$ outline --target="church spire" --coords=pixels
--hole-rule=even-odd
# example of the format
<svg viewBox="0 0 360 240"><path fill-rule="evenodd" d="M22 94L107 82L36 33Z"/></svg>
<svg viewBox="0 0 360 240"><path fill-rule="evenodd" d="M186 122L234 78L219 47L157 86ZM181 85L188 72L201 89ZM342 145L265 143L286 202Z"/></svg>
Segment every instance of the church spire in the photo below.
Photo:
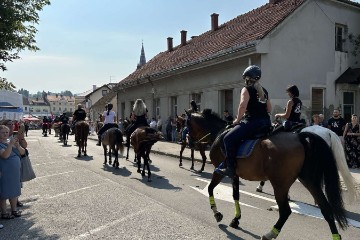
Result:
<svg viewBox="0 0 360 240"><path fill-rule="evenodd" d="M139 69L146 64L146 61L144 49L143 43L142 41L142 46L141 50L140 61L137 66L137 69Z"/></svg>

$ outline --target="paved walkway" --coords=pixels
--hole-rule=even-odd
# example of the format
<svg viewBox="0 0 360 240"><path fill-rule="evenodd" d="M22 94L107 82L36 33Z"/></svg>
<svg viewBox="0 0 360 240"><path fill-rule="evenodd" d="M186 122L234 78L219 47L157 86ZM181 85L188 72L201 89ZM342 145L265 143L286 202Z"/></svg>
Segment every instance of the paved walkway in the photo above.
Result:
<svg viewBox="0 0 360 240"><path fill-rule="evenodd" d="M171 142L164 141L160 141L156 143L155 143L153 147L152 148L152 152L157 154L161 154L177 158L179 158L180 152L181 147L180 144ZM359 184L360 182L360 169L350 169L350 171ZM191 150L188 148L186 148L183 153L183 160L191 160ZM201 155L200 155L199 151L195 151L194 155L194 159L197 161L202 161ZM206 150L205 153L207 157L207 162L210 163L209 154L209 150ZM95 135L91 135L90 134L89 139L96 140L97 142L97 136ZM88 143L91 144L93 143Z"/></svg>

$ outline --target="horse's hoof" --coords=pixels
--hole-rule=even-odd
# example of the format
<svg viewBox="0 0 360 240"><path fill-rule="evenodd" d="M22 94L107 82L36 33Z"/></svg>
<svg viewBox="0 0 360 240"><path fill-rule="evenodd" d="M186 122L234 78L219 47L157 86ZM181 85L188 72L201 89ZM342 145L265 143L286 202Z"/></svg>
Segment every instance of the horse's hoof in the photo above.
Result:
<svg viewBox="0 0 360 240"><path fill-rule="evenodd" d="M148 161L150 165L152 162L153 161L149 159Z"/></svg>
<svg viewBox="0 0 360 240"><path fill-rule="evenodd" d="M145 175L145 171L142 171L141 175L144 177Z"/></svg>
<svg viewBox="0 0 360 240"><path fill-rule="evenodd" d="M152 181L149 177L148 182L152 182Z"/></svg>
<svg viewBox="0 0 360 240"><path fill-rule="evenodd" d="M258 188L260 187L256 188L256 192L258 192L262 193L262 191L263 193L262 188Z"/></svg>
<svg viewBox="0 0 360 240"><path fill-rule="evenodd" d="M84 156L87 156L86 152L85 154L84 152Z"/></svg>
<svg viewBox="0 0 360 240"><path fill-rule="evenodd" d="M80 158L82 156L80 154L76 157Z"/></svg>
<svg viewBox="0 0 360 240"><path fill-rule="evenodd" d="M194 170L194 166L191 166L190 170Z"/></svg>
<svg viewBox="0 0 360 240"><path fill-rule="evenodd" d="M141 173L141 170L139 169L136 171L139 173Z"/></svg>
<svg viewBox="0 0 360 240"><path fill-rule="evenodd" d="M180 161L179 166L179 167L183 166L183 165Z"/></svg>
<svg viewBox="0 0 360 240"><path fill-rule="evenodd" d="M233 228L238 228L239 226L239 219L238 218L234 218L231 222L229 226Z"/></svg>
<svg viewBox="0 0 360 240"><path fill-rule="evenodd" d="M217 222L219 222L223 219L223 215L219 212L218 212L214 214L214 216Z"/></svg>

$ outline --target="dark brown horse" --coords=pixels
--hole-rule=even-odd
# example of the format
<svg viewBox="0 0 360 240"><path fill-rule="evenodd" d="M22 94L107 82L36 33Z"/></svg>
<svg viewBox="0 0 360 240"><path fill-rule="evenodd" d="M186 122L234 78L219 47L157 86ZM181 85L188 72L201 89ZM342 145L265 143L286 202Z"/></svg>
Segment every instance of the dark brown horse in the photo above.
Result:
<svg viewBox="0 0 360 240"><path fill-rule="evenodd" d="M137 172L142 174L143 178L145 175L145 167L147 167L148 175L148 181L151 182L151 174L149 162L149 154L154 143L156 143L158 140L163 139L161 132L155 130L155 129L148 127L139 127L131 134L130 141L136 155L138 168ZM141 171L141 159L142 157L144 161L143 170Z"/></svg>
<svg viewBox="0 0 360 240"><path fill-rule="evenodd" d="M78 157L81 157L81 152L83 152L84 156L87 156L87 142L89 131L89 124L85 121L77 121L75 125L75 139L78 146Z"/></svg>
<svg viewBox="0 0 360 240"><path fill-rule="evenodd" d="M68 137L70 132L70 125L66 123L62 123L60 129L61 129L60 133L60 137L63 142L63 143L66 147L68 141Z"/></svg>
<svg viewBox="0 0 360 240"><path fill-rule="evenodd" d="M198 149L202 157L202 166L200 170L198 171L200 172L204 171L204 169L206 161L205 149L208 143L206 142L202 142L202 141L190 144L189 143L188 139L186 138L187 139L182 139L181 144L180 154L179 165L180 167L183 166L182 161L183 152L188 145L191 151L191 159L192 163L190 169L194 171L194 153L196 148ZM176 129L181 135L181 131L185 128L186 124L186 119L180 116L176 116Z"/></svg>
<svg viewBox="0 0 360 240"><path fill-rule="evenodd" d="M120 154L122 157L124 149L123 140L123 135L120 129L114 127L107 130L102 134L101 139L102 144L104 151L104 165L108 164L107 163L107 146L109 146L109 164L110 164L117 169L119 168L118 154L120 149ZM112 165L112 153L114 153L115 157L114 163Z"/></svg>
<svg viewBox="0 0 360 240"><path fill-rule="evenodd" d="M332 151L326 141L318 135L308 132L294 133L281 131L269 136L261 138L254 147L253 153L248 158L240 158L236 159L236 177L233 178L233 195L235 202L235 217L229 226L238 227L241 216L239 201L239 177L252 181L260 181L269 180L273 187L276 201L279 208L279 219L271 230L266 234L262 236L262 240L276 239L287 219L291 213L291 209L288 202L288 195L289 189L294 182L298 178L303 185L307 188L314 198L320 208L323 215L328 224L333 235L333 239L341 239L335 224L335 219L343 230L348 226L342 197L338 169L343 176L351 176L348 169L341 167L343 159L339 159L336 157L336 151ZM212 136L215 131L219 133L212 145L210 151L210 158L212 163L216 168L225 158L223 150L223 138L225 134L222 127L223 121L215 114L207 112L207 114L194 113L190 115L188 121L189 135L195 139L200 139L210 132ZM220 183L223 178L220 174L214 173L210 184L208 188L210 203L214 216L218 222L222 220L222 214L217 210L213 190ZM339 149L342 148L340 140L335 135L333 144ZM354 182L350 185L346 185L348 189L354 190L349 192L356 192ZM325 188L325 195L322 188L324 182Z"/></svg>

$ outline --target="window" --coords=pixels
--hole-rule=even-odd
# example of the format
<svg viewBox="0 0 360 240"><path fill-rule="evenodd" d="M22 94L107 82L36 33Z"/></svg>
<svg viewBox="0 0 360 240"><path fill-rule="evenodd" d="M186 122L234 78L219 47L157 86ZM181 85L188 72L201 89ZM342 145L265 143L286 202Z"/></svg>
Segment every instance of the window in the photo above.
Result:
<svg viewBox="0 0 360 240"><path fill-rule="evenodd" d="M343 117L347 122L351 121L351 116L354 112L355 106L355 99L354 92L343 92L343 108L342 113L343 111Z"/></svg>
<svg viewBox="0 0 360 240"><path fill-rule="evenodd" d="M154 108L153 111L153 115L155 118L160 115L160 99L158 98L156 99L154 99L154 106L153 104Z"/></svg>
<svg viewBox="0 0 360 240"><path fill-rule="evenodd" d="M224 95L225 109L223 110L228 110L230 115L234 116L233 115L233 90L224 90Z"/></svg>
<svg viewBox="0 0 360 240"><path fill-rule="evenodd" d="M73 111L71 107L70 110L71 113Z"/></svg>
<svg viewBox="0 0 360 240"><path fill-rule="evenodd" d="M55 111L55 107L53 107L53 111Z"/></svg>
<svg viewBox="0 0 360 240"><path fill-rule="evenodd" d="M171 97L171 116L174 117L175 117L176 114L177 116L177 97L175 96L176 97Z"/></svg>
<svg viewBox="0 0 360 240"><path fill-rule="evenodd" d="M61 105L61 102L59 102L59 105Z"/></svg>
<svg viewBox="0 0 360 240"><path fill-rule="evenodd" d="M102 90L102 96L105 96L107 94L107 90Z"/></svg>
<svg viewBox="0 0 360 240"><path fill-rule="evenodd" d="M311 101L312 109L312 114L317 114L324 113L324 93L325 89L321 88L313 88L312 91L312 103Z"/></svg>
<svg viewBox="0 0 360 240"><path fill-rule="evenodd" d="M346 32L346 27L345 25L337 24L335 26L335 51L345 52L345 46L344 48L345 42L345 38L347 33Z"/></svg>
<svg viewBox="0 0 360 240"><path fill-rule="evenodd" d="M191 100L194 100L196 102L198 109L198 111L201 111L201 106L200 108L201 104L201 94L199 93L193 93L191 96Z"/></svg>
<svg viewBox="0 0 360 240"><path fill-rule="evenodd" d="M59 107L59 111L61 111L61 107Z"/></svg>
<svg viewBox="0 0 360 240"><path fill-rule="evenodd" d="M25 111L27 111L27 107L25 107Z"/></svg>

